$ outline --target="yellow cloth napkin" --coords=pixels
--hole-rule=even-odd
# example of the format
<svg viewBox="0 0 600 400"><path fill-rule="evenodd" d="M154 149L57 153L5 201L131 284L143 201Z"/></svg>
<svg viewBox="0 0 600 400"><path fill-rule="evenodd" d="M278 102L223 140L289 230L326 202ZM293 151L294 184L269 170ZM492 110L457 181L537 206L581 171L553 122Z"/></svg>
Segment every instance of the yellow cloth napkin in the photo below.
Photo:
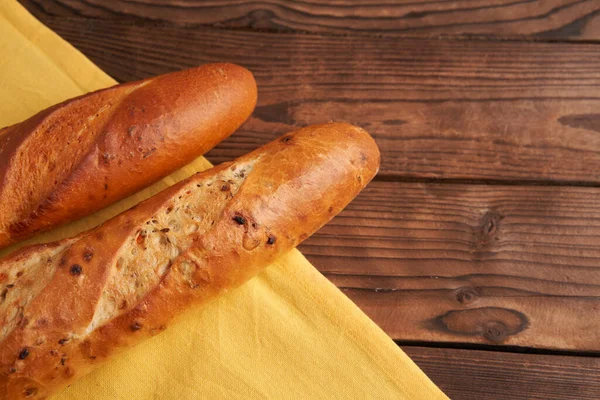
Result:
<svg viewBox="0 0 600 400"><path fill-rule="evenodd" d="M447 399L396 345L348 299L318 272L298 251L294 250L259 276L204 309L191 311L178 323L163 333L139 345L55 396L54 400L81 399L264 399ZM114 84L113 80L68 44L37 21L14 0L0 0L0 126L15 123L50 105L79 94ZM194 172L211 166L201 157L193 163L141 193L81 221L35 239L36 241L56 239L88 228Z"/></svg>

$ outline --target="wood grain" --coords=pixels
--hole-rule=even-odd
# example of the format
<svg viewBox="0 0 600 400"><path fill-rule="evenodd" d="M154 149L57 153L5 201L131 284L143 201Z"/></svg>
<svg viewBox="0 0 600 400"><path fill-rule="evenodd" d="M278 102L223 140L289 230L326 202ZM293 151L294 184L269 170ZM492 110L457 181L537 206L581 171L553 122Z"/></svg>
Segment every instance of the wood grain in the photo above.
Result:
<svg viewBox="0 0 600 400"><path fill-rule="evenodd" d="M439 342L478 343L579 351L600 352L600 190L593 188L382 182L373 182L343 212L300 247L304 255L394 339Z"/></svg>
<svg viewBox="0 0 600 400"><path fill-rule="evenodd" d="M130 80L210 61L233 61L247 66L255 72L260 88L258 109L244 128L209 154L213 163L234 158L298 126L330 120L346 120L360 124L374 134L383 152L382 179L448 179L504 181L539 181L573 185L597 185L600 168L600 115L597 111L600 51L595 45L578 45L343 38L222 31L207 28L187 29L150 23L57 18L48 20L48 24L119 80ZM400 339L503 344L546 348L597 351L600 344L596 315L599 279L596 216L598 189L591 188L416 184L383 182L374 185L342 215L302 248L307 256L393 337Z"/></svg>
<svg viewBox="0 0 600 400"><path fill-rule="evenodd" d="M598 373L600 366L600 358L530 354L519 354L489 351L431 348L404 346L403 349L428 376L453 400L549 400L595 400L600 398L600 377Z"/></svg>
<svg viewBox="0 0 600 400"><path fill-rule="evenodd" d="M508 37L561 40L600 40L600 2L593 0L410 0L392 2L384 0L340 1L294 0L243 1L237 0L214 1L182 0L144 0L140 1L112 0L20 0L41 17L52 15L110 18L135 17L168 22L182 25L199 24L238 29L256 29L287 32L294 31L314 32L330 34L357 34L420 37L466 36Z"/></svg>
<svg viewBox="0 0 600 400"><path fill-rule="evenodd" d="M45 22L118 80L128 81L208 62L229 61L244 65L255 73L259 87L259 103L253 118L237 133L209 153L209 160L218 163L241 155L298 126L334 120L345 120L362 126L373 134L382 150L381 177L417 179L453 179L487 181L551 181L561 184L596 185L600 183L600 69L600 46L584 44L577 45L504 42L405 40L226 31L207 28L190 29L139 22L89 20L82 18L48 18Z"/></svg>
<svg viewBox="0 0 600 400"><path fill-rule="evenodd" d="M313 0L230 0L203 2L191 0L19 0L38 17L120 81L128 81L212 61L232 61L253 69L260 87L259 108L243 129L208 155L212 162L221 162L240 155L295 127L330 120L348 120L371 130L383 151L382 181L374 183L336 219L303 245L301 251L394 338L409 341L430 341L512 346L593 352L599 352L600 250L598 246L600 188L571 186L598 186L600 176L599 47L587 45L441 40L400 40L396 38L502 38L549 41L597 41L600 37L600 3L594 0L475 0L320 2ZM599 358L416 347L405 345L404 350L452 399L596 399L600 397ZM446 183L391 181L435 179ZM312 32L320 35L298 35L293 31Z"/></svg>

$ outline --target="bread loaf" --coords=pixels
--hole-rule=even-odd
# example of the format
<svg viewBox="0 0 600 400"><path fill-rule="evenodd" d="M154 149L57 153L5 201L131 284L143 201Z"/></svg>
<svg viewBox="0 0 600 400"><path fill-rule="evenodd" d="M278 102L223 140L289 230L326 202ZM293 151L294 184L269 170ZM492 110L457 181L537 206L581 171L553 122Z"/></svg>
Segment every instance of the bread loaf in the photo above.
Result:
<svg viewBox="0 0 600 400"><path fill-rule="evenodd" d="M379 165L379 152L373 139L361 129L342 122L309 127L288 134L253 152L234 161L192 176L88 232L55 243L28 247L0 261L0 399L43 399L104 362L114 354L166 329L174 317L189 307L206 303L226 290L239 286L283 254L296 246L343 209L375 175Z"/></svg>
<svg viewBox="0 0 600 400"><path fill-rule="evenodd" d="M125 197L164 177L207 151L237 129L252 114L256 101L256 85L251 73L242 67L230 64L211 64L200 67L116 86L69 100L45 110L23 122L0 130L0 248L29 237L36 233L89 214Z"/></svg>

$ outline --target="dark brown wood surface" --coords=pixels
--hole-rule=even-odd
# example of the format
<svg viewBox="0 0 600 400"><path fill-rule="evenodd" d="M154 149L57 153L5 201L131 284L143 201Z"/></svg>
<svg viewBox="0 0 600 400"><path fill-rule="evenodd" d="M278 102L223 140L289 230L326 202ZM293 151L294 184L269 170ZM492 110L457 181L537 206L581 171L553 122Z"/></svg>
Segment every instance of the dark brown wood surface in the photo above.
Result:
<svg viewBox="0 0 600 400"><path fill-rule="evenodd" d="M424 372L429 375L449 397L455 400L480 400L484 399L507 400L523 399L532 400L598 400L600 391L600 358L569 356L512 353L455 349L429 348L413 346L404 346L403 349Z"/></svg>
<svg viewBox="0 0 600 400"><path fill-rule="evenodd" d="M581 0L406 1L392 2L241 1L99 0L21 0L35 15L119 81L128 81L208 62L229 61L245 65L255 73L259 86L259 104L253 116L241 130L208 154L211 161L218 163L243 154L296 127L331 120L345 120L363 126L375 136L383 155L381 175L340 215L302 246L303 253L392 337L407 345L407 353L454 399L600 399L598 374L600 343L600 119L600 42L600 2Z"/></svg>
<svg viewBox="0 0 600 400"><path fill-rule="evenodd" d="M600 231L600 192L597 188L389 182L374 182L343 212L300 247L305 255L389 334L395 339L440 342L462 342L600 352L600 318L596 314L600 308L600 249L598 238Z"/></svg>
<svg viewBox="0 0 600 400"><path fill-rule="evenodd" d="M259 103L253 117L244 128L209 154L211 161L220 162L234 158L298 126L332 120L345 120L363 126L376 137L382 152L381 178L452 179L507 181L555 181L561 183L599 184L600 177L600 47L592 44L519 43L471 41L408 40L362 37L328 37L309 35L230 31L196 27L191 29L119 20L110 21L79 18L50 18L44 21L119 81L129 81L208 62L229 61L245 65L253 71L259 84Z"/></svg>
<svg viewBox="0 0 600 400"><path fill-rule="evenodd" d="M143 1L117 0L21 0L39 17L50 15L108 18L133 17L168 22L181 25L201 24L232 29L253 29L285 32L302 31L339 35L360 34L412 37L434 37L463 36L511 38L527 37L537 39L568 40L598 40L600 36L600 2L593 0L408 0L401 1L371 0L348 1L292 0L248 1L232 0L211 1L185 0L149 0Z"/></svg>

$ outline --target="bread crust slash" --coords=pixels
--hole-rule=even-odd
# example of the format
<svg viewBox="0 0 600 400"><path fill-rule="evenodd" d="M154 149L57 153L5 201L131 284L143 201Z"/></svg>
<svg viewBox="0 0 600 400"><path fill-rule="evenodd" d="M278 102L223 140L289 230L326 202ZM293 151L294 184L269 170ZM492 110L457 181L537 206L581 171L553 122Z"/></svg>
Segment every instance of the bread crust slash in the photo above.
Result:
<svg viewBox="0 0 600 400"><path fill-rule="evenodd" d="M344 123L332 123L308 127L285 135L249 154L188 178L99 226L76 237L51 244L28 247L0 261L0 320L5 328L0 333L0 399L43 399L99 366L115 354L167 329L175 317L190 307L201 306L226 291L241 285L279 257L299 244L342 210L377 173L381 156L374 141L363 129Z"/></svg>
<svg viewBox="0 0 600 400"><path fill-rule="evenodd" d="M0 130L0 248L25 239L37 233L90 214L136 192L168 175L209 150L236 130L251 114L256 104L257 88L252 74L244 68L231 64L208 64L200 67L115 86L71 99L40 112L26 121Z"/></svg>

